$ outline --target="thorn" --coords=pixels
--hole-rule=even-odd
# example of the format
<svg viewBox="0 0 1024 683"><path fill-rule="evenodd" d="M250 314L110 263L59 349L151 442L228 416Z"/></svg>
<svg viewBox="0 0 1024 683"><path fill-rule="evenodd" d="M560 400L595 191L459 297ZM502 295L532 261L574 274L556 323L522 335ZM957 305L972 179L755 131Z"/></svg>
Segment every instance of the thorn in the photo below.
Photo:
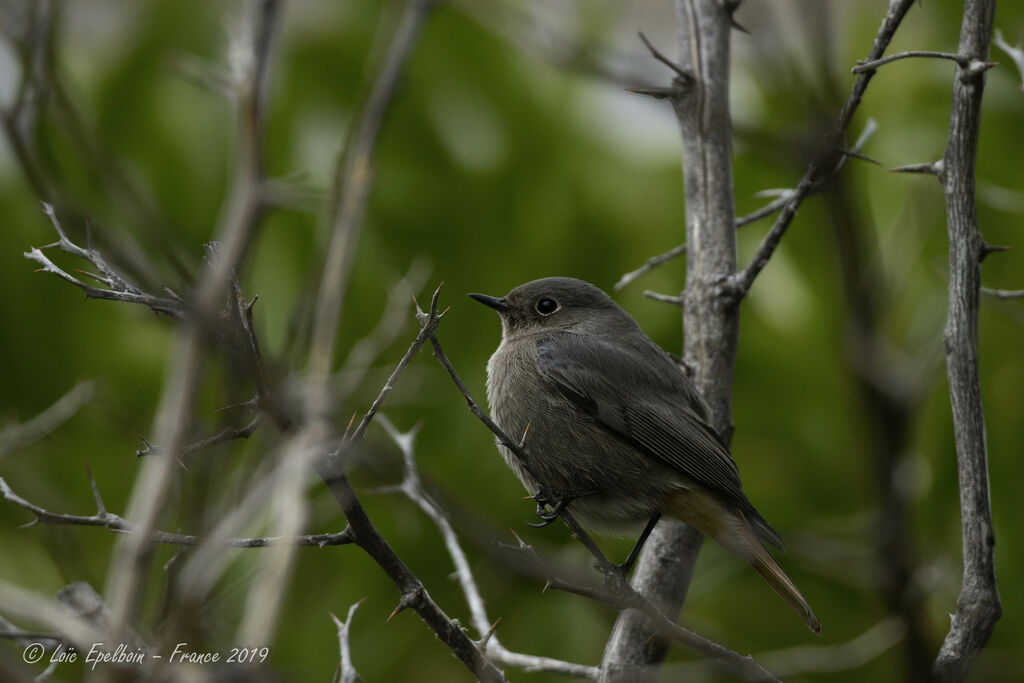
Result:
<svg viewBox="0 0 1024 683"><path fill-rule="evenodd" d="M353 412L352 416L351 416L342 438L344 440L349 435L356 418L357 412Z"/></svg>
<svg viewBox="0 0 1024 683"><path fill-rule="evenodd" d="M406 608L401 601L387 618L385 623L387 623L398 614Z"/></svg>
<svg viewBox="0 0 1024 683"><path fill-rule="evenodd" d="M983 261L990 255L994 253L1013 251L1011 246L991 245L983 242L979 256L979 262Z"/></svg>
<svg viewBox="0 0 1024 683"><path fill-rule="evenodd" d="M743 26L737 22L733 19L730 19L731 28L740 32L748 35L752 35L749 30L748 30Z"/></svg>
<svg viewBox="0 0 1024 683"><path fill-rule="evenodd" d="M98 513L102 515L107 512L99 491L98 486L90 470L87 460L85 460L84 464L91 486Z"/></svg>
<svg viewBox="0 0 1024 683"><path fill-rule="evenodd" d="M524 448L526 438L530 430L531 422L528 422L519 443L519 446L521 449Z"/></svg>
<svg viewBox="0 0 1024 683"><path fill-rule="evenodd" d="M520 549L526 549L530 547L514 529L511 529L510 531L514 537L515 537L519 544Z"/></svg>
<svg viewBox="0 0 1024 683"><path fill-rule="evenodd" d="M943 164L941 160L934 162L905 165L889 169L888 172L893 173L909 173L928 174L938 176L942 173Z"/></svg>
<svg viewBox="0 0 1024 683"><path fill-rule="evenodd" d="M489 629L480 642L479 645L480 648L485 651L488 643L494 634L497 628L500 623L502 618L498 616L498 618Z"/></svg>
<svg viewBox="0 0 1024 683"><path fill-rule="evenodd" d="M553 586L550 580L546 580L541 592L545 593L550 589L553 587Z"/></svg>
<svg viewBox="0 0 1024 683"><path fill-rule="evenodd" d="M884 166L881 162L860 152L853 150L841 149L839 152L845 156L868 162L880 167Z"/></svg>
<svg viewBox="0 0 1024 683"><path fill-rule="evenodd" d="M663 54L654 47L642 31L638 33L640 39L651 53L653 57L667 66L675 72L682 82L688 84L693 81L693 76Z"/></svg>
<svg viewBox="0 0 1024 683"><path fill-rule="evenodd" d="M625 92L633 94L643 95L652 97L656 99L673 99L682 94L677 89L668 87L654 87L652 88L626 88Z"/></svg>
<svg viewBox="0 0 1024 683"><path fill-rule="evenodd" d="M451 305L449 305L443 312L438 315L438 318L440 318L447 314L450 309L451 309Z"/></svg>

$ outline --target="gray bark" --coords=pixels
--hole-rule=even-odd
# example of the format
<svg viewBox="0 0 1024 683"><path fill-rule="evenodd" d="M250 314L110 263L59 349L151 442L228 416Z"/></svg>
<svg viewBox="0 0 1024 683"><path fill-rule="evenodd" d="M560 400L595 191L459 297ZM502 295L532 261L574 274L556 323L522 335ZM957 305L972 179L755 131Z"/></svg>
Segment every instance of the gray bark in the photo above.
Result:
<svg viewBox="0 0 1024 683"><path fill-rule="evenodd" d="M684 359L695 372L694 380L708 404L712 423L728 441L732 434L731 397L738 333L738 309L721 295L719 284L737 271L728 93L730 14L719 0L675 0L681 71L691 74L691 81L676 77L671 99L679 122L682 139L688 261L683 317L685 332ZM664 522L657 526L638 562L633 581L633 586L670 616L680 613L703 539L699 532L680 523ZM602 664L603 681L647 681L656 679L668 647L664 639L650 638L653 630L641 614L630 609L620 614L607 645Z"/></svg>
<svg viewBox="0 0 1024 683"><path fill-rule="evenodd" d="M958 52L962 58L954 84L949 138L940 176L944 186L949 242L949 302L945 338L947 367L959 477L964 569L960 594L949 631L935 661L933 672L937 680L962 681L981 650L985 646L1001 613L994 563L994 536L988 484L986 439L978 367L978 317L981 262L989 250L980 233L975 200L975 164L979 132L980 112L995 6L995 0L966 0Z"/></svg>

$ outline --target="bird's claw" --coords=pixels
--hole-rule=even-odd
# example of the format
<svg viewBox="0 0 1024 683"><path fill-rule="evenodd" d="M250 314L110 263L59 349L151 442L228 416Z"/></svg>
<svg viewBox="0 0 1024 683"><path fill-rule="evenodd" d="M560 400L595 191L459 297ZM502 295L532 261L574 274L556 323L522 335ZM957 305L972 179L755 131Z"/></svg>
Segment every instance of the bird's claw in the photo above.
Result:
<svg viewBox="0 0 1024 683"><path fill-rule="evenodd" d="M537 523L527 522L529 526L536 528L542 528L550 524L557 519L564 509L575 499L597 493L597 491L592 489L571 491L563 491L556 489L548 489L537 493L534 497L536 504L536 516L543 521Z"/></svg>

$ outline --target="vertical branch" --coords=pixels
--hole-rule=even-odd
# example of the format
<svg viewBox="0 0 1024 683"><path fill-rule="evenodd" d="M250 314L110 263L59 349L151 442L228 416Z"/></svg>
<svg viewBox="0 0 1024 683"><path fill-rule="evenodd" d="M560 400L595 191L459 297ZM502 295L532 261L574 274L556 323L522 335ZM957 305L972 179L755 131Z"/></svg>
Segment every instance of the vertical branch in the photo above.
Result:
<svg viewBox="0 0 1024 683"><path fill-rule="evenodd" d="M1001 613L994 563L994 534L989 495L985 428L978 367L978 317L981 262L989 250L980 233L975 198L975 168L984 80L995 9L995 0L966 0L959 46L961 60L954 83L949 138L944 158L942 179L945 195L949 244L949 301L947 322L944 337L958 466L964 568L961 590L952 624L933 666L933 673L938 680L961 681L988 640Z"/></svg>
<svg viewBox="0 0 1024 683"><path fill-rule="evenodd" d="M227 291L231 276L244 255L261 215L262 157L262 120L270 58L271 38L278 14L279 0L262 0L252 17L247 43L239 48L233 56L237 79L238 137L232 184L217 229L217 238L223 245L198 284L190 318L179 330L168 366L155 426L157 441L165 451L165 457L146 460L141 469L129 503L129 517L137 522L139 532L119 539L107 577L105 594L110 602L114 635L121 633L133 615L143 587L148 563L152 531L156 528L168 497L173 472L190 423L192 403L205 353L205 338Z"/></svg>
<svg viewBox="0 0 1024 683"><path fill-rule="evenodd" d="M680 58L671 98L680 128L686 209L686 231L689 257L684 297L685 359L696 371L695 382L710 408L711 424L728 440L731 436L731 392L738 336L738 307L724 304L717 284L737 270L731 151L731 127L728 99L729 48L732 19L726 4L713 0L675 0ZM682 607L703 538L696 530L677 523L662 523L653 532L637 565L632 585L668 615L677 614ZM654 680L668 649L666 640L650 638L653 632L641 614L628 609L620 615L605 651L602 669L606 680Z"/></svg>

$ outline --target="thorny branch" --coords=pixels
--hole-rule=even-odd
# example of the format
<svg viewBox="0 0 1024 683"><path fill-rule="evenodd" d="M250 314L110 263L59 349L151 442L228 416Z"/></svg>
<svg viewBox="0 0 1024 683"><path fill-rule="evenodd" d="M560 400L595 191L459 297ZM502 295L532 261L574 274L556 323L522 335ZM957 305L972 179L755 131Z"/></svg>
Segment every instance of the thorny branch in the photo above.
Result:
<svg viewBox="0 0 1024 683"><path fill-rule="evenodd" d="M423 584L388 544L366 513L349 481L345 468L345 455L358 445L398 377L419 350L433 334L444 313L437 310L440 291L439 286L432 296L429 312L419 312L420 332L396 367L371 407L364 415L355 431L343 438L338 448L317 461L314 466L341 507L347 519L354 542L368 554L394 582L401 594L400 602L389 618L408 608L413 609L461 661L482 681L505 681L505 676L486 657L480 647L434 601Z"/></svg>
<svg viewBox="0 0 1024 683"><path fill-rule="evenodd" d="M40 248L33 247L23 256L42 265L41 271L52 273L83 290L88 298L92 298L142 304L147 306L155 312L164 314L176 319L182 319L184 315L184 302L176 296L162 297L153 296L128 283L110 268L99 252L91 245L87 248L83 248L71 241L64 231L51 204L44 202L42 206L59 237L58 241ZM79 257L91 263L100 273L96 274L80 271L85 275L105 285L105 287L95 287L68 273L54 264L41 250L58 246L63 251Z"/></svg>
<svg viewBox="0 0 1024 683"><path fill-rule="evenodd" d="M86 516L53 512L29 501L14 492L4 479L0 476L0 495L6 500L27 510L35 515L35 519L26 526L32 526L39 523L60 525L100 527L123 533L137 533L137 526L130 521L116 514L107 511L96 487L95 481L91 481L97 506L97 514ZM313 534L289 538L281 537L267 537L233 538L225 539L223 545L239 548L260 548L278 544L289 544L297 546L310 546L323 547L348 544L354 542L348 529L335 533ZM150 536L150 540L160 543L187 546L197 546L207 540L200 536L160 531L153 531Z"/></svg>
<svg viewBox="0 0 1024 683"><path fill-rule="evenodd" d="M819 170L832 169L827 173L832 176L842 165L830 162L830 158L826 157L810 165L750 263L728 279L722 293L737 301L746 295L756 277L767 263L795 215L800 205L815 183L819 181ZM832 133L826 154L839 154L842 161L842 141L852 121L853 116L870 81L874 74L874 70L866 70L859 74L848 98L841 111ZM869 64L881 58L903 18L912 5L914 0L893 0L873 45L864 63Z"/></svg>
<svg viewBox="0 0 1024 683"><path fill-rule="evenodd" d="M948 314L944 336L958 470L962 532L963 578L955 615L933 667L933 674L938 680L957 681L964 679L978 654L987 643L1002 612L996 576L994 551L995 541L989 489L986 434L979 373L978 326L981 262L992 251L981 235L976 204L976 163L985 72L971 66L987 62L995 12L995 0L966 0L964 7L958 52L969 60L967 66L961 65L954 80L949 133L942 177L946 204L949 251Z"/></svg>
<svg viewBox="0 0 1024 683"><path fill-rule="evenodd" d="M479 634L478 645L494 663L512 666L531 672L546 672L597 680L599 668L545 657L513 652L504 647L499 641L496 632L497 622L492 622L487 615L483 599L457 535L443 510L429 495L422 484L415 458L414 441L419 429L419 423L407 432L401 432L382 414L378 422L401 450L405 472L401 483L394 488L406 496L430 518L441 534L448 552L455 566L457 578L469 607L474 627Z"/></svg>

